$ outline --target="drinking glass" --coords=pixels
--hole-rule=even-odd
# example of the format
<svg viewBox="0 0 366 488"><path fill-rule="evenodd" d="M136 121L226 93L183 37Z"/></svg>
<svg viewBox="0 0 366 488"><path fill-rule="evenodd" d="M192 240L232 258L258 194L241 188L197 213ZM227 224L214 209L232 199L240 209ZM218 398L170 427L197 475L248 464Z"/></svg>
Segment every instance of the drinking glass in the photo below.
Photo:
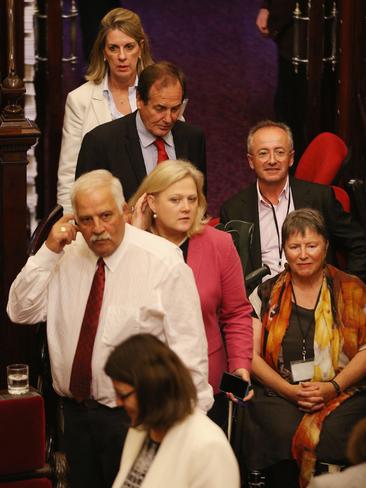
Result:
<svg viewBox="0 0 366 488"><path fill-rule="evenodd" d="M15 395L19 395L27 393L29 390L29 368L27 364L12 364L7 366L7 375L8 393Z"/></svg>

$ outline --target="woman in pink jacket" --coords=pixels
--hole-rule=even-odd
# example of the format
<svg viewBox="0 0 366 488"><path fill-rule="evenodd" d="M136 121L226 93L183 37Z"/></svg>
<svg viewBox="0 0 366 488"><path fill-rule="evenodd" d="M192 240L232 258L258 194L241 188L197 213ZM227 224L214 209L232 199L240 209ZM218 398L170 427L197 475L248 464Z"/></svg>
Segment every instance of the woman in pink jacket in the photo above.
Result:
<svg viewBox="0 0 366 488"><path fill-rule="evenodd" d="M251 307L246 296L243 273L240 260L230 235L224 232L205 225L206 201L203 191L204 178L201 172L188 162L178 160L160 163L143 181L135 194L129 202L132 224L166 238L181 248L185 261L192 269L199 294L208 343L209 371L209 381L213 388L216 402L208 414L213 420L224 428L227 417L227 398L219 389L221 377L224 371L229 371L249 382L252 353L252 332ZM250 398L250 394L242 400Z"/></svg>

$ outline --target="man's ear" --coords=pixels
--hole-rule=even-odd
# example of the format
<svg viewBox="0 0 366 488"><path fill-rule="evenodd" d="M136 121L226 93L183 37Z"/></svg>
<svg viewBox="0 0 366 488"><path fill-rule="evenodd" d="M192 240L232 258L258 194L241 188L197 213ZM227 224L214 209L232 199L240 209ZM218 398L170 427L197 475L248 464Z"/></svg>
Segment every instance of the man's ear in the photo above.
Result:
<svg viewBox="0 0 366 488"><path fill-rule="evenodd" d="M137 90L136 95L136 104L138 109L140 109L143 103L140 95Z"/></svg>
<svg viewBox="0 0 366 488"><path fill-rule="evenodd" d="M293 165L294 161L294 156L295 152L293 149L291 152L289 166L290 168Z"/></svg>
<svg viewBox="0 0 366 488"><path fill-rule="evenodd" d="M128 223L130 222L130 211L128 206L127 203L124 203L122 206L122 212L124 221Z"/></svg>
<svg viewBox="0 0 366 488"><path fill-rule="evenodd" d="M253 170L254 170L254 166L252 160L252 155L248 153L247 152L247 157L249 164L250 168Z"/></svg>
<svg viewBox="0 0 366 488"><path fill-rule="evenodd" d="M151 194L148 194L146 198L147 202L148 205L152 212L155 213L156 206L155 203L155 196Z"/></svg>

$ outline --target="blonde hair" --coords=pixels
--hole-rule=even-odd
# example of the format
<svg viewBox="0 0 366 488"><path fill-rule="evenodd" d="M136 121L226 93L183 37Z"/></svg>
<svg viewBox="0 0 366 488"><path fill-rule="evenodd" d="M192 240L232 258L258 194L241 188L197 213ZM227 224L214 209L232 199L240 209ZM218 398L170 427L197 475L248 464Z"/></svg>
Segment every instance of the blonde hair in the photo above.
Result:
<svg viewBox="0 0 366 488"><path fill-rule="evenodd" d="M79 193L87 193L93 192L97 189L102 188L108 188L112 195L120 212L122 213L122 207L125 203L125 200L122 186L120 180L112 175L108 170L102 169L97 169L84 174L75 180L71 190L71 201L74 212L76 213L75 202Z"/></svg>
<svg viewBox="0 0 366 488"><path fill-rule="evenodd" d="M147 176L143 180L135 194L130 199L128 203L130 210L135 206L137 201L144 193L148 194L157 195L168 188L173 184L189 176L194 180L197 189L198 203L197 215L191 227L187 233L188 237L198 233L202 230L203 226L209 220L205 216L207 206L206 199L203 192L204 180L204 176L202 172L197 169L194 165L187 161L181 160L168 160L157 165L155 169ZM150 218L149 227L152 223L152 212Z"/></svg>
<svg viewBox="0 0 366 488"><path fill-rule="evenodd" d="M115 8L107 13L101 21L100 28L92 49L90 57L90 63L85 78L96 83L101 83L108 69L108 64L104 60L104 51L107 34L112 30L118 29L135 40L139 44L141 51L141 55L138 61L136 69L138 76L146 66L153 64L153 61L150 50L150 45L148 37L144 31L140 18L137 14L129 10L122 8Z"/></svg>

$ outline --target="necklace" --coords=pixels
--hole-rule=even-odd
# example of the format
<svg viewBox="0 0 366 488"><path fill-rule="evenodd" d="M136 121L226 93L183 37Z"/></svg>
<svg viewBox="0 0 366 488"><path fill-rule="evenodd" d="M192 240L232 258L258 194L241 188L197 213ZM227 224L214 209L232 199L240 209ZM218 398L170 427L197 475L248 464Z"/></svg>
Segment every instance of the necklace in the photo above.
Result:
<svg viewBox="0 0 366 488"><path fill-rule="evenodd" d="M304 331L303 324L300 318L300 315L296 298L295 292L292 283L291 285L292 291L292 295L294 300L296 320L302 337L302 353L301 351L303 361L306 361L306 356L307 352L306 345L306 341L312 326L313 326L315 320L314 313L313 316L313 320L308 326L305 332ZM316 308L320 297L322 286L321 286L318 293L315 305L313 310L313 314Z"/></svg>

